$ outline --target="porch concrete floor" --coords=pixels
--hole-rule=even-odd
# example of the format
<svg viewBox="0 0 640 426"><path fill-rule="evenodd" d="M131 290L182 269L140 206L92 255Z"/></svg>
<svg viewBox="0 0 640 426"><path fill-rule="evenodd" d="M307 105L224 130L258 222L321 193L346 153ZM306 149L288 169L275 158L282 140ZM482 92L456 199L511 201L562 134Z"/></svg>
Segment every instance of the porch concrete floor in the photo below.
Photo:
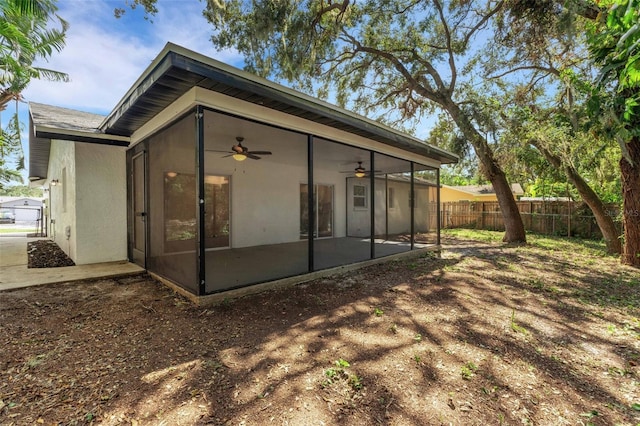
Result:
<svg viewBox="0 0 640 426"><path fill-rule="evenodd" d="M134 275L144 273L144 269L127 261L123 261L53 268L27 268L27 242L43 238L30 238L24 237L2 236L0 240L0 291L40 285L100 278Z"/></svg>
<svg viewBox="0 0 640 426"><path fill-rule="evenodd" d="M309 273L308 263L307 240L297 242L219 250L210 250L206 252L206 292L210 293L307 274ZM340 238L319 239L314 241L314 270L318 271L370 261L370 239L344 237ZM196 252L169 254L150 258L148 266L149 270L184 286L193 293L197 293ZM403 242L376 239L375 249L376 259L410 251L410 244ZM436 247L436 244L416 244L415 249Z"/></svg>
<svg viewBox="0 0 640 426"><path fill-rule="evenodd" d="M308 267L307 240L291 243L207 252L207 283L206 288L208 293L227 288L273 280L308 273ZM314 241L314 265L316 271L370 260L370 241L365 238L339 238L321 239ZM376 258L384 257L395 254L410 251L410 246L406 243L380 240L376 240L375 248ZM417 245L416 248L428 246L426 245Z"/></svg>

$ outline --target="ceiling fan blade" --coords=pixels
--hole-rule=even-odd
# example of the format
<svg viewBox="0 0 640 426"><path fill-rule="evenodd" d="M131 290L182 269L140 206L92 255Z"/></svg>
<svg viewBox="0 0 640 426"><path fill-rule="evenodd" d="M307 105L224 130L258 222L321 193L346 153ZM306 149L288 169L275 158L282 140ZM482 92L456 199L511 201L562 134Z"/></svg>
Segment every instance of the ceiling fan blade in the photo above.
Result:
<svg viewBox="0 0 640 426"><path fill-rule="evenodd" d="M250 154L259 155L272 155L272 152L268 151L249 151Z"/></svg>
<svg viewBox="0 0 640 426"><path fill-rule="evenodd" d="M209 149L205 149L206 152L210 152L225 153L230 153L230 151L228 150L217 150Z"/></svg>
<svg viewBox="0 0 640 426"><path fill-rule="evenodd" d="M257 160L261 159L262 158L255 155L253 154L255 153L248 152L250 153L246 153L247 157L252 159Z"/></svg>
<svg viewBox="0 0 640 426"><path fill-rule="evenodd" d="M237 154L234 153L232 154L230 154L222 156L221 158L227 158Z"/></svg>

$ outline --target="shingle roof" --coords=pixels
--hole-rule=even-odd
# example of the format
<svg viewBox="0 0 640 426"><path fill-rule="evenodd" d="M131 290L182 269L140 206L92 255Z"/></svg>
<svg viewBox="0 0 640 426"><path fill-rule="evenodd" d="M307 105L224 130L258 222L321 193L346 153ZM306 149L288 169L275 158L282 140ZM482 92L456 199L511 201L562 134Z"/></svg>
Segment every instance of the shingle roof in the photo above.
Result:
<svg viewBox="0 0 640 426"><path fill-rule="evenodd" d="M477 195L495 194L495 190L491 184L487 185L474 185L452 186L448 186L451 188L462 191ZM511 190L514 195L521 195L525 193L519 183L511 184Z"/></svg>
<svg viewBox="0 0 640 426"><path fill-rule="evenodd" d="M99 128L105 117L101 115L38 103L30 102L29 107L30 114L29 119L29 181L36 181L47 177L50 151L51 139L58 139L114 145L127 146L127 142L122 138L105 135Z"/></svg>
<svg viewBox="0 0 640 426"><path fill-rule="evenodd" d="M38 103L30 102L29 106L32 120L34 125L41 127L69 131L69 130L88 133L102 133L99 127L106 116L96 114Z"/></svg>

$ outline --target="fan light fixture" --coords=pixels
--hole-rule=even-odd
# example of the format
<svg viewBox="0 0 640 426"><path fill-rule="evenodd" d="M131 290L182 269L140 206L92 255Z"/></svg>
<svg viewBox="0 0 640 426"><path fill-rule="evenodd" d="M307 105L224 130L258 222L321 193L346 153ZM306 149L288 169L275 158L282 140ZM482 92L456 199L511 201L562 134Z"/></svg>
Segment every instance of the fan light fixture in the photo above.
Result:
<svg viewBox="0 0 640 426"><path fill-rule="evenodd" d="M232 157L237 161L243 161L248 157L243 153L237 153L232 155Z"/></svg>
<svg viewBox="0 0 640 426"><path fill-rule="evenodd" d="M269 151L251 151L246 147L242 145L243 140L244 142L244 137L238 135L236 138L237 143L231 147L229 151L207 150L213 152L221 152L227 154L223 156L223 158L232 157L236 161L243 161L249 158L255 160L260 160L261 156L273 154Z"/></svg>
<svg viewBox="0 0 640 426"><path fill-rule="evenodd" d="M361 178L365 176L365 172L360 170L358 170L357 172L356 170L355 176L359 178Z"/></svg>
<svg viewBox="0 0 640 426"><path fill-rule="evenodd" d="M175 172L168 172L166 173L167 177L171 178L175 178L177 175L177 173Z"/></svg>

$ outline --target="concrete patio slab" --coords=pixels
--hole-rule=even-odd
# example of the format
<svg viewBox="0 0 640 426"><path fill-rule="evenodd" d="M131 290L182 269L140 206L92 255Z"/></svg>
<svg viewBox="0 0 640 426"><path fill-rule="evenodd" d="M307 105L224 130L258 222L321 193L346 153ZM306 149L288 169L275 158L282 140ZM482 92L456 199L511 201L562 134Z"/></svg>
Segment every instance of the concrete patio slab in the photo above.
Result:
<svg viewBox="0 0 640 426"><path fill-rule="evenodd" d="M27 243L42 238L11 237L2 236L0 240L0 291L4 291L32 286L84 280L88 279L109 278L142 274L146 272L142 267L126 261L52 268L27 268Z"/></svg>

